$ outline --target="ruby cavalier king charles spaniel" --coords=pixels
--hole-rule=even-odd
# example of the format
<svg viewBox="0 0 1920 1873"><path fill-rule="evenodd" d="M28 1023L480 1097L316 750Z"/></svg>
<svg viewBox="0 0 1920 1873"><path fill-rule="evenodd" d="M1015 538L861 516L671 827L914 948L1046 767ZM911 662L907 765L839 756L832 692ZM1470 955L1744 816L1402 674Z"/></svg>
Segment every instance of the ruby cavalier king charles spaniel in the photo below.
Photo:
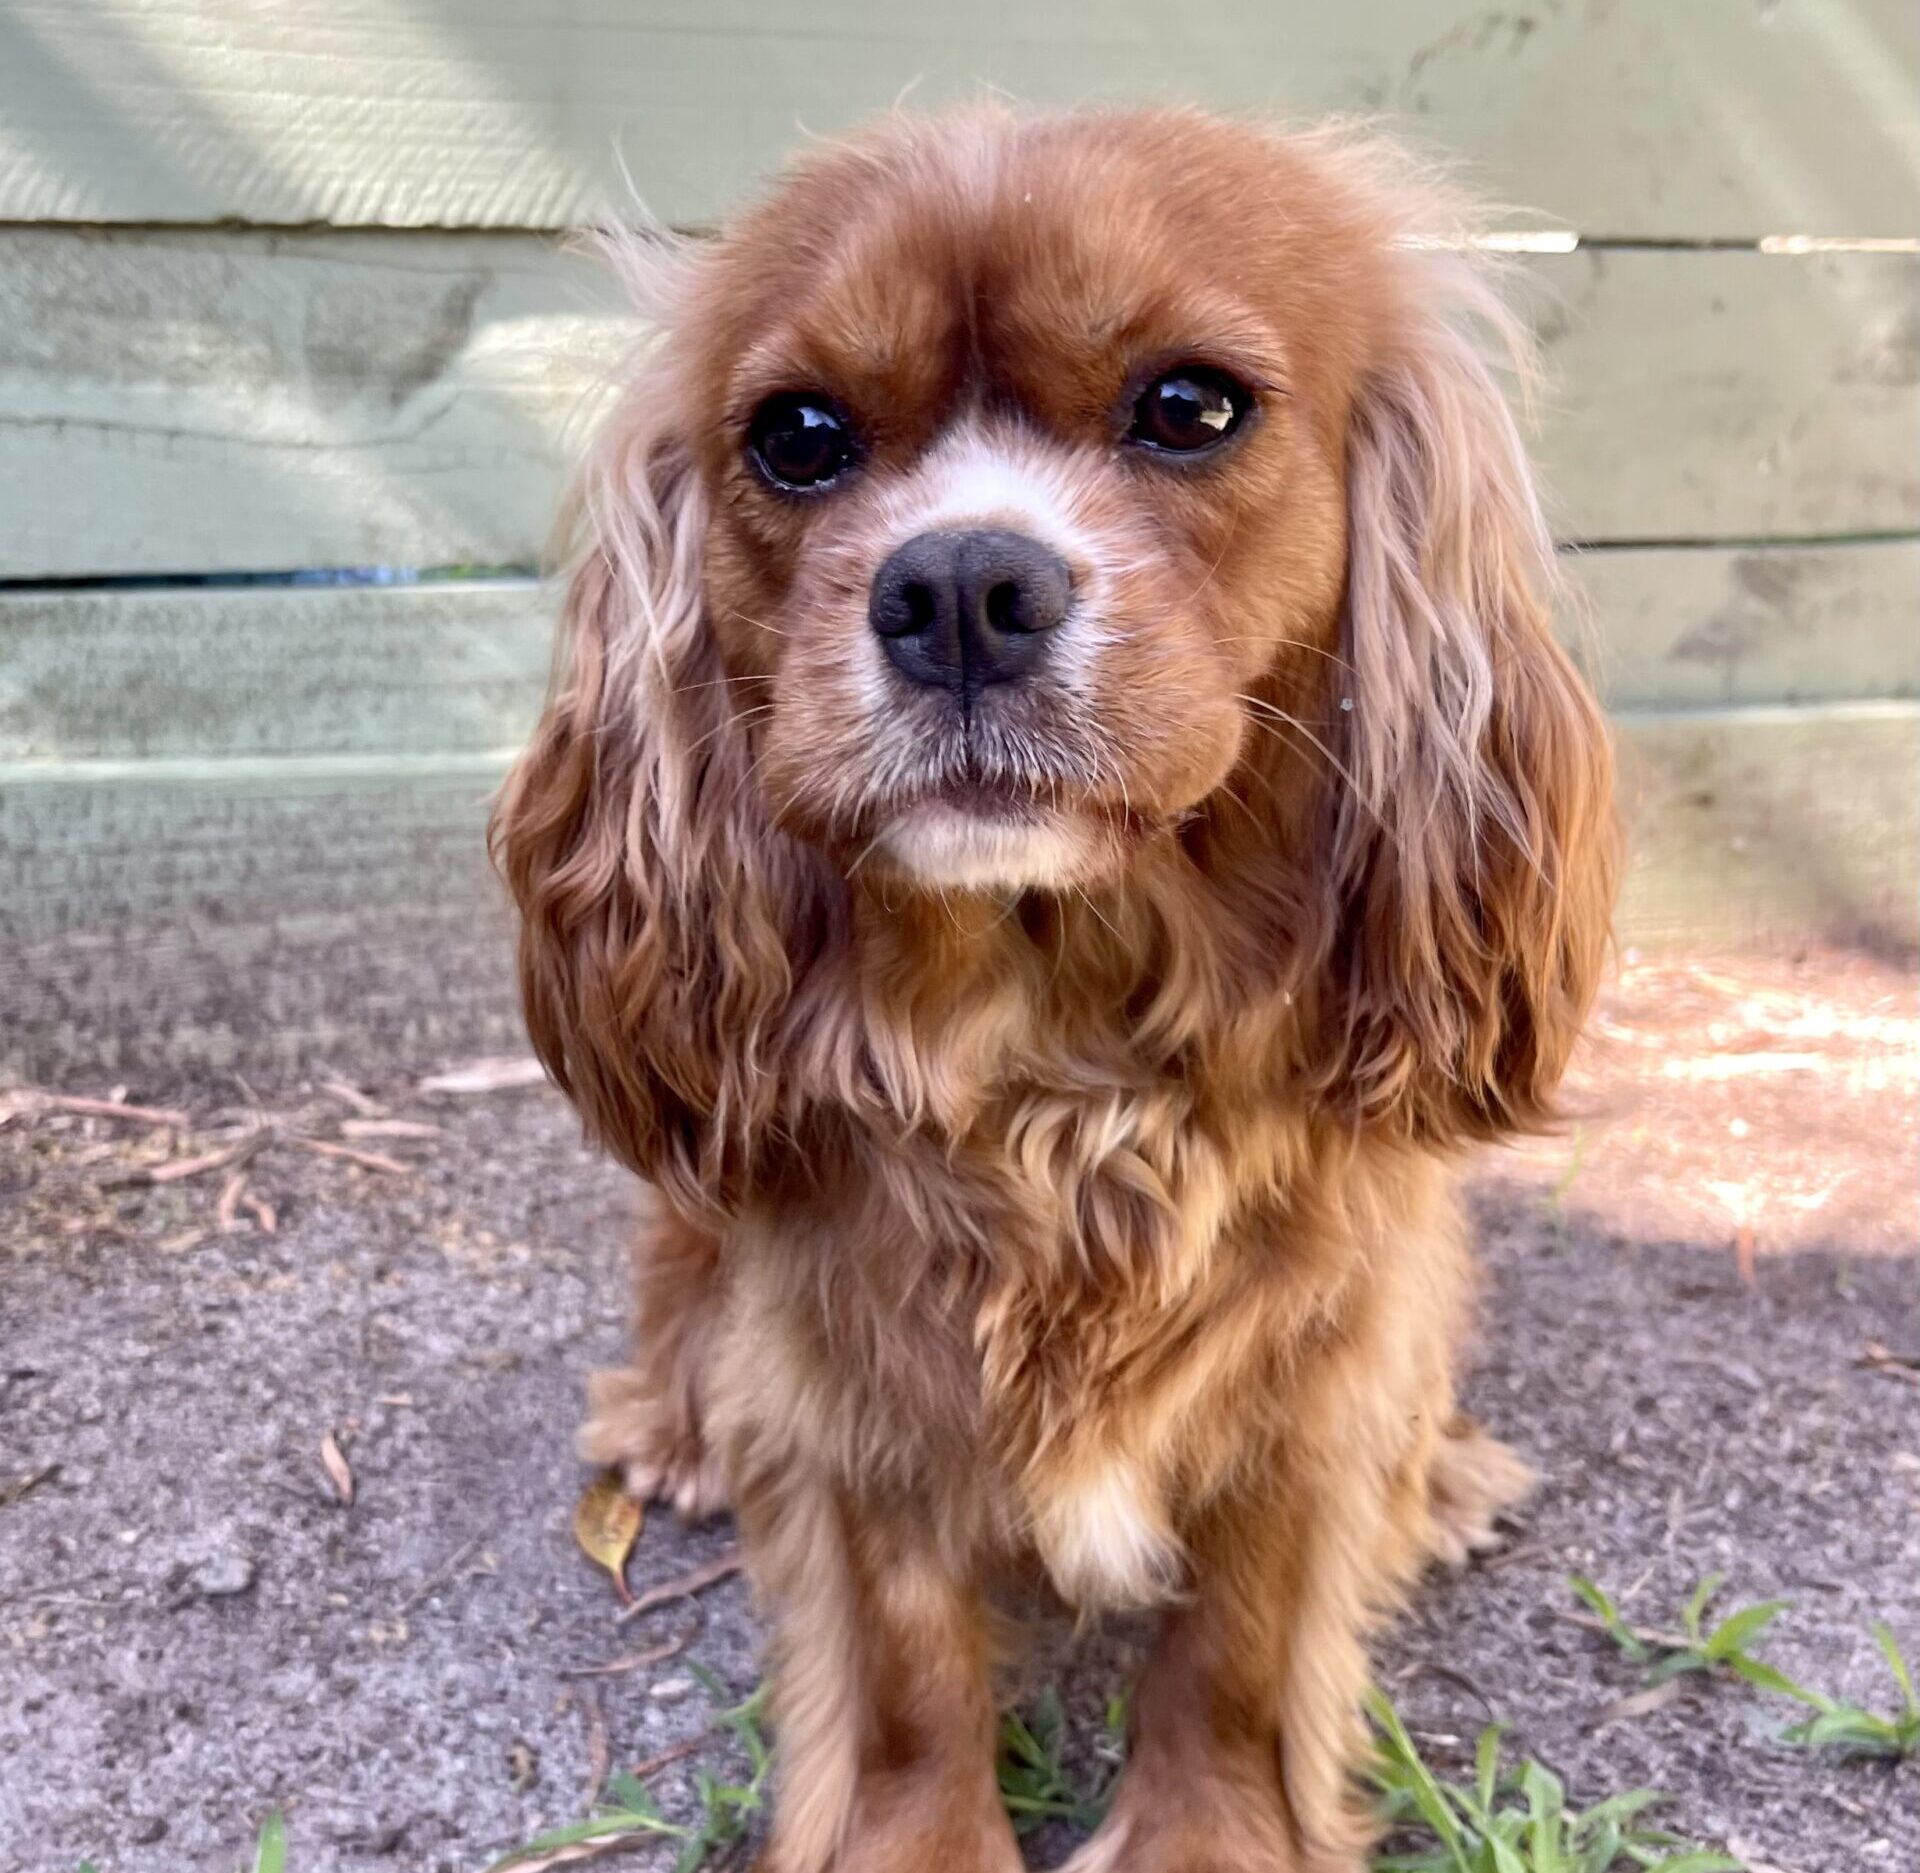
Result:
<svg viewBox="0 0 1920 1873"><path fill-rule="evenodd" d="M651 330L578 484L560 666L542 721L497 805L493 847L520 911L520 978L532 1040L594 1137L649 1184L632 1369L595 1376L583 1453L693 1514L732 1507L769 1617L781 1784L764 1873L1012 1873L1021 1857L995 1788L993 1669L1011 1602L1159 1611L1115 1800L1074 1873L1359 1873L1369 1830L1355 1791L1368 1632L1430 1558L1461 1561L1529 1476L1453 1402L1472 1268L1451 1174L1465 1147L1542 1126L1606 955L1617 843L1604 721L1553 632L1555 556L1500 376L1529 352L1461 199L1390 147L1345 129L1286 134L1179 112L1026 118L982 109L886 124L815 151L714 239L615 244Z"/></svg>

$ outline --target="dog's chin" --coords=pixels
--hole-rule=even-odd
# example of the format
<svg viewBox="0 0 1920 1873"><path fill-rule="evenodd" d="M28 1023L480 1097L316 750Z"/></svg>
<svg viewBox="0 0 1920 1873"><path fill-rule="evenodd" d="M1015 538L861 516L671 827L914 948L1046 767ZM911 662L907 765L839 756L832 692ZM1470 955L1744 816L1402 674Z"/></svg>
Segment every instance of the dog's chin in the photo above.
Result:
<svg viewBox="0 0 1920 1873"><path fill-rule="evenodd" d="M1111 842L1085 818L1055 809L1030 806L1007 810L994 804L929 800L907 807L893 817L878 836L875 849L891 869L911 883L932 890L968 890L1000 893L1071 888L1108 869Z"/></svg>

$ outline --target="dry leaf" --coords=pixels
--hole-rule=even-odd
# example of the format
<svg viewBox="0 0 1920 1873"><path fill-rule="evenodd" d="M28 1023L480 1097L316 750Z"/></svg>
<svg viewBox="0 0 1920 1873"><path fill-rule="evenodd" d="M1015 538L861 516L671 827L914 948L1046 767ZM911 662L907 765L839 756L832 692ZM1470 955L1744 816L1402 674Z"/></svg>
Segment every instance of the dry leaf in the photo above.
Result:
<svg viewBox="0 0 1920 1873"><path fill-rule="evenodd" d="M462 1067L423 1079L420 1083L421 1091L458 1094L483 1093L542 1084L546 1078L545 1070L537 1059L530 1056L498 1056L479 1058Z"/></svg>
<svg viewBox="0 0 1920 1873"><path fill-rule="evenodd" d="M587 1557L609 1574L623 1603L633 1602L625 1577L626 1564L644 1523L644 1507L626 1492L619 1470L609 1469L602 1472L581 1496L574 1514L573 1528L576 1542Z"/></svg>
<svg viewBox="0 0 1920 1873"><path fill-rule="evenodd" d="M1595 1729L1615 1722L1636 1718L1660 1710L1682 1695L1683 1686L1679 1677L1672 1677L1655 1686L1612 1702L1597 1711L1592 1721Z"/></svg>
<svg viewBox="0 0 1920 1873"><path fill-rule="evenodd" d="M355 1479L345 1456L333 1432L327 1432L321 1441L320 1450L321 1459L338 1499L344 1507L352 1507L355 1495Z"/></svg>

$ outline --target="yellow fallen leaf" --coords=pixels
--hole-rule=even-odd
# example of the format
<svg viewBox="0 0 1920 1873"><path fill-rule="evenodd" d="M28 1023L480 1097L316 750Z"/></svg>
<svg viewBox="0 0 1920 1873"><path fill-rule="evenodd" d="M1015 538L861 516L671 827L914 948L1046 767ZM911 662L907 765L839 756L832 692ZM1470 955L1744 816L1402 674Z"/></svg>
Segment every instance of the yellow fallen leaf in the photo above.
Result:
<svg viewBox="0 0 1920 1873"><path fill-rule="evenodd" d="M625 1576L627 1562L645 1521L643 1507L626 1492L619 1470L603 1470L582 1495L575 1509L573 1526L576 1542L587 1557L609 1574L623 1603L632 1600Z"/></svg>

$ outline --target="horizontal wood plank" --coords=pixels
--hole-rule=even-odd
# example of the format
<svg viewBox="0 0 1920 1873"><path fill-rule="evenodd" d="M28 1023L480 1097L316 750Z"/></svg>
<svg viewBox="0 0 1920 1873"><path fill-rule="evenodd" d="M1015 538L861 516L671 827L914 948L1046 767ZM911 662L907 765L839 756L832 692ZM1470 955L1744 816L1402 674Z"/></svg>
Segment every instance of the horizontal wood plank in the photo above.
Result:
<svg viewBox="0 0 1920 1873"><path fill-rule="evenodd" d="M547 675L557 599L551 588L534 584L459 583L392 588L190 588L0 593L0 762L289 755L479 753L518 746L532 727Z"/></svg>
<svg viewBox="0 0 1920 1873"><path fill-rule="evenodd" d="M1610 706L1621 709L1920 698L1920 541L1901 540L1829 546L1645 547L1567 555L1566 570L1585 604L1565 621L1569 640Z"/></svg>
<svg viewBox="0 0 1920 1873"><path fill-rule="evenodd" d="M238 763L242 778L114 779L0 784L0 981L6 984L0 1072L42 1079L85 1070L380 1059L389 1069L466 1050L518 1045L505 906L481 850L490 771L472 758L441 774L336 757L275 781L258 763ZM1624 944L1642 948L1788 948L1814 939L1911 950L1920 933L1920 704L1636 714L1621 717L1622 789L1632 828L1632 862L1618 922Z"/></svg>
<svg viewBox="0 0 1920 1873"><path fill-rule="evenodd" d="M1667 237L1915 233L1920 215L1920 28L1909 0L1682 0L1492 10L1460 0L1365 0L1342 6L1275 6L1271 0L1132 0L1089 8L1079 0L974 0L970 5L906 10L888 0L820 0L800 10L753 0L636 0L585 9L572 1L338 0L295 8L256 0L13 0L0 15L0 218L558 227L622 199L615 145L654 212L678 224L714 219L810 133L832 132L910 96L917 106L977 94L984 85L1042 104L1173 99L1255 112L1382 112L1476 164L1495 194L1586 232Z"/></svg>
<svg viewBox="0 0 1920 1873"><path fill-rule="evenodd" d="M1581 540L1754 538L1920 529L1920 320L1920 255L1643 252L1593 249L1538 262L1534 270L1553 298L1535 313L1553 378L1537 456L1558 501L1561 536Z"/></svg>
<svg viewBox="0 0 1920 1873"><path fill-rule="evenodd" d="M520 744L532 724L546 681L558 594L550 584L456 582L396 587L153 588L0 592L0 764L45 764L54 776L80 763L226 763L238 758L357 756L394 766L393 757L488 756ZM1568 568L1584 603L1565 618L1567 636L1612 707L1623 709L1920 698L1920 541L1828 547L1646 548L1569 555Z"/></svg>
<svg viewBox="0 0 1920 1873"><path fill-rule="evenodd" d="M0 483L8 492L0 577L531 563L543 549L562 474L638 332L599 271L534 237L145 231L110 235L21 229L0 232ZM1557 381L1539 446L1563 534L1583 540L1747 537L1920 529L1920 382L1913 317L1920 257L1854 254L1786 258L1732 253L1582 252L1532 264L1545 289L1535 307Z"/></svg>
<svg viewBox="0 0 1920 1873"><path fill-rule="evenodd" d="M535 236L273 236L224 232L109 234L0 230L0 483L7 491L0 577L528 563L539 554L552 518L559 477L594 400L638 333L605 274Z"/></svg>

